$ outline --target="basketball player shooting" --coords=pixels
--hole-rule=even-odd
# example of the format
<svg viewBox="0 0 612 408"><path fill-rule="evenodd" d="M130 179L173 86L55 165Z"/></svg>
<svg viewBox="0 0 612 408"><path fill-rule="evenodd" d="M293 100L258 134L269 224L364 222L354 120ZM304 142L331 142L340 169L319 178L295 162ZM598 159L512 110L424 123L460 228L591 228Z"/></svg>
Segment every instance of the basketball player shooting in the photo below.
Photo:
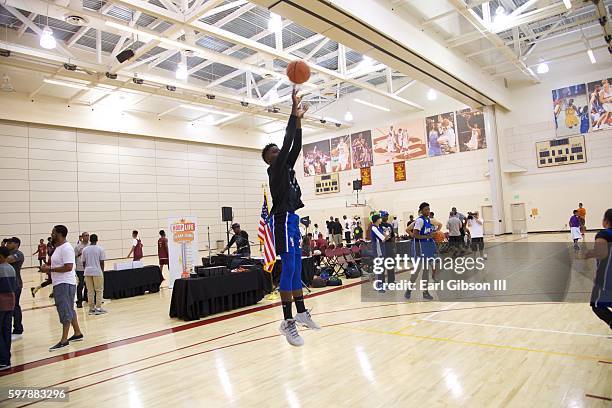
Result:
<svg viewBox="0 0 612 408"><path fill-rule="evenodd" d="M304 206L301 200L301 191L296 179L294 167L302 146L302 135L301 120L308 108L300 105L301 100L295 87L292 93L292 111L288 123L282 147L279 149L277 145L272 143L265 146L262 152L262 158L269 166L267 170L273 205L270 213L269 222L275 244L276 252L281 256L282 268L280 280L280 291L283 314L284 319L280 326L280 332L284 334L289 344L296 346L302 346L304 342L303 338L299 335L296 324L317 330L321 329L312 319L309 311L305 308L302 288L301 273L301 236L299 226L299 216L294 212ZM295 302L297 313L294 319L292 313L292 301Z"/></svg>

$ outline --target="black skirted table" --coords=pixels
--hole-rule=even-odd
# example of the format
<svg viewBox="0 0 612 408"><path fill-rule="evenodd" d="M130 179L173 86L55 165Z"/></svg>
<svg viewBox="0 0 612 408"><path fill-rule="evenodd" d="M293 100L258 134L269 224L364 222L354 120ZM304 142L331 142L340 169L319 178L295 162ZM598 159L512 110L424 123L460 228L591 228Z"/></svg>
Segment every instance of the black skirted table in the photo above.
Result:
<svg viewBox="0 0 612 408"><path fill-rule="evenodd" d="M125 298L142 295L146 292L159 292L161 283L164 279L159 266L146 266L142 268L121 270L112 270L104 272L104 298L113 299Z"/></svg>
<svg viewBox="0 0 612 408"><path fill-rule="evenodd" d="M261 270L256 269L251 271L218 276L179 279L175 280L172 295L169 315L186 321L194 320L214 314L252 305L257 303L265 296L264 277Z"/></svg>

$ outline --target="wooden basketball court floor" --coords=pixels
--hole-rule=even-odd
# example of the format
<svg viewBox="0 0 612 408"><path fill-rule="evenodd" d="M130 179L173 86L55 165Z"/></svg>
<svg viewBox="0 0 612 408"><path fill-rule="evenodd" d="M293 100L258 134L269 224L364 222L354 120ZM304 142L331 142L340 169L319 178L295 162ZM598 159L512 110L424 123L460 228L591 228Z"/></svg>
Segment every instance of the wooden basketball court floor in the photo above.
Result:
<svg viewBox="0 0 612 408"><path fill-rule="evenodd" d="M32 299L28 288L42 279L32 270L25 270L23 300L25 334L12 344L13 370L0 374L0 387L69 387L69 402L22 402L0 401L0 406L101 407L291 407L380 407L384 406L473 407L608 407L612 406L612 335L601 321L593 315L587 303L521 303L361 302L359 282L347 279L342 287L317 289L307 301L315 320L324 327L321 331L300 330L306 342L302 348L290 347L278 331L281 315L280 307L267 299L254 306L194 322L185 322L168 318L171 291L164 287L159 293L104 303L109 313L101 316L87 316L87 308L77 309L85 340L56 355L47 349L59 339L60 330L57 315L45 289ZM519 238L526 242L566 241L568 234L542 234ZM518 238L506 236L488 240L503 244Z"/></svg>

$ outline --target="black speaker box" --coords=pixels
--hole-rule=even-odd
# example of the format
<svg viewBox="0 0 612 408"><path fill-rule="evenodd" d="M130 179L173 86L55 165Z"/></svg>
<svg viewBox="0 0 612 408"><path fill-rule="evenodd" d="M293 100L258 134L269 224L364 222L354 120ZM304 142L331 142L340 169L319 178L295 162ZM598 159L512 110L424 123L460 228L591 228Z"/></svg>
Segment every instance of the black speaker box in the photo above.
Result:
<svg viewBox="0 0 612 408"><path fill-rule="evenodd" d="M228 221L232 221L233 219L232 207L222 207L222 221L224 222Z"/></svg>
<svg viewBox="0 0 612 408"><path fill-rule="evenodd" d="M362 181L360 180L354 180L353 183L353 190L355 191L362 190Z"/></svg>
<svg viewBox="0 0 612 408"><path fill-rule="evenodd" d="M133 50L129 49L127 49L123 51L116 55L116 59L121 63L122 63L130 59L135 55Z"/></svg>

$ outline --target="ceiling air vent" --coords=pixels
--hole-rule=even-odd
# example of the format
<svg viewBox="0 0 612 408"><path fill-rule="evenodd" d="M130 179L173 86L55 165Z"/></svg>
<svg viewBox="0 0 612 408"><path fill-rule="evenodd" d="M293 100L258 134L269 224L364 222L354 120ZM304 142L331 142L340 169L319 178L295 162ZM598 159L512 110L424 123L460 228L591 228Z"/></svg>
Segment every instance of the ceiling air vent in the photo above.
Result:
<svg viewBox="0 0 612 408"><path fill-rule="evenodd" d="M77 15L65 15L64 20L66 22L71 25L76 26L84 26L88 24L88 20L85 18L81 16Z"/></svg>

